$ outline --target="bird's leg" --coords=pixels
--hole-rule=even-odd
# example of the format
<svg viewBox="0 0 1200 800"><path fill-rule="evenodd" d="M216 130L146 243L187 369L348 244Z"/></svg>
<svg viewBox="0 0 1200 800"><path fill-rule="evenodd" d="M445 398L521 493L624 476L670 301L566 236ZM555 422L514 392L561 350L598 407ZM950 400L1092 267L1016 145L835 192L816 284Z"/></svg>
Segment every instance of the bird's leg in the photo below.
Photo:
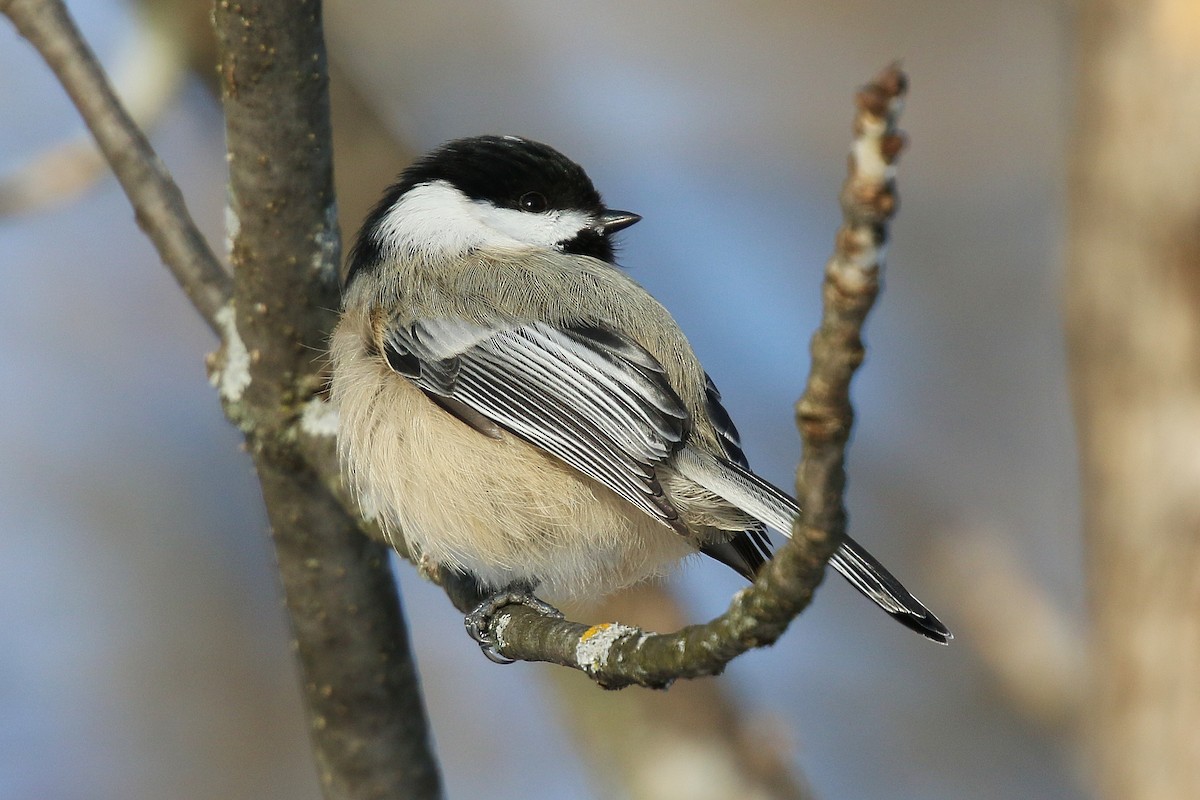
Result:
<svg viewBox="0 0 1200 800"><path fill-rule="evenodd" d="M513 604L525 605L543 615L554 618L562 618L563 614L558 609L532 595L535 587L525 582L518 582L495 591L482 600L474 609L465 616L464 621L467 632L480 646L485 656L495 663L507 664L513 661L500 654L490 632L491 623L496 613L503 607Z"/></svg>

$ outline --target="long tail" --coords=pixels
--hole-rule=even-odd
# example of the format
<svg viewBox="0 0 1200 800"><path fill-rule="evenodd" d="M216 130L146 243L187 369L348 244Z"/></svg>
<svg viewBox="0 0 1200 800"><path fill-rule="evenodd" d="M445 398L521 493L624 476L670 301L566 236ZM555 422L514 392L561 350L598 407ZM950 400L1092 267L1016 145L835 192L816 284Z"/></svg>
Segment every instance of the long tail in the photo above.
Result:
<svg viewBox="0 0 1200 800"><path fill-rule="evenodd" d="M686 446L675 455L675 465L683 475L718 496L735 505L781 534L791 536L793 521L801 510L792 498L757 476L731 463ZM847 535L829 562L854 588L873 601L900 623L937 643L946 644L954 636L938 619L873 557Z"/></svg>

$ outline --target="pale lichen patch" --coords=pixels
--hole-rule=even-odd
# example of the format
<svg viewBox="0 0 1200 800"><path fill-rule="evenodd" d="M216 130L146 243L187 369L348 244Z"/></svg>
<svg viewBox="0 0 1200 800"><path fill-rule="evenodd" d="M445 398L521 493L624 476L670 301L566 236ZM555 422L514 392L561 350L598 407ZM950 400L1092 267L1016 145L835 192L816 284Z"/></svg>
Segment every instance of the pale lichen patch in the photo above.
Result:
<svg viewBox="0 0 1200 800"><path fill-rule="evenodd" d="M498 616L494 625L494 633L498 649L502 651L506 645L505 637L505 633L511 621L511 615L503 614Z"/></svg>
<svg viewBox="0 0 1200 800"><path fill-rule="evenodd" d="M576 662L586 671L593 672L606 667L612 646L622 638L640 633L638 629L618 623L604 623L590 628L581 636L575 651Z"/></svg>
<svg viewBox="0 0 1200 800"><path fill-rule="evenodd" d="M224 220L225 226L225 248L227 254L232 253L235 241L240 232L240 218L235 211L230 203L225 206Z"/></svg>
<svg viewBox="0 0 1200 800"><path fill-rule="evenodd" d="M324 219L314 238L317 248L313 258L313 269L318 272L328 272L332 277L336 277L337 270L340 259L340 238L338 234L338 208L335 201L326 207Z"/></svg>
<svg viewBox="0 0 1200 800"><path fill-rule="evenodd" d="M245 390L251 384L251 357L237 330L235 308L231 302L218 310L214 318L221 332L223 345L217 367L213 369L210 375L210 383L217 388L222 398L227 402L234 403L240 400Z"/></svg>
<svg viewBox="0 0 1200 800"><path fill-rule="evenodd" d="M338 412L336 407L331 403L319 397L313 397L305 405L300 418L300 427L303 432L313 437L330 436L336 436L338 431Z"/></svg>

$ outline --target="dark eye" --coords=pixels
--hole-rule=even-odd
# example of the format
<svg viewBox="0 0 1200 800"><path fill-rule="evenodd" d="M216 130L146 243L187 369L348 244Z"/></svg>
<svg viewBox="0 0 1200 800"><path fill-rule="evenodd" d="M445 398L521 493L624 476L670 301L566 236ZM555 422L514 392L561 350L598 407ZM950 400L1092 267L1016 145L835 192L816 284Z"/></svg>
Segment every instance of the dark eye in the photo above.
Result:
<svg viewBox="0 0 1200 800"><path fill-rule="evenodd" d="M518 206L521 210L536 213L545 211L548 206L545 196L538 192L527 192L520 197L518 201Z"/></svg>

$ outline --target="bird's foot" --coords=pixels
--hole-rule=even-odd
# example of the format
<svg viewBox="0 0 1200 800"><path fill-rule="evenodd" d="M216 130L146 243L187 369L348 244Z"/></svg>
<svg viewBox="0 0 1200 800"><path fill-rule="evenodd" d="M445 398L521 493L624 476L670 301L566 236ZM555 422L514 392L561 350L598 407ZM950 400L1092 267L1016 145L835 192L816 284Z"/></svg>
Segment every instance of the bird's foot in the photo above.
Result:
<svg viewBox="0 0 1200 800"><path fill-rule="evenodd" d="M516 604L524 605L547 617L562 619L563 614L557 609L533 595L533 588L527 584L515 584L496 591L487 597L465 616L464 621L467 632L480 646L485 656L495 663L506 664L514 662L497 651L497 642L493 640L490 628L493 618L498 611L507 605Z"/></svg>

